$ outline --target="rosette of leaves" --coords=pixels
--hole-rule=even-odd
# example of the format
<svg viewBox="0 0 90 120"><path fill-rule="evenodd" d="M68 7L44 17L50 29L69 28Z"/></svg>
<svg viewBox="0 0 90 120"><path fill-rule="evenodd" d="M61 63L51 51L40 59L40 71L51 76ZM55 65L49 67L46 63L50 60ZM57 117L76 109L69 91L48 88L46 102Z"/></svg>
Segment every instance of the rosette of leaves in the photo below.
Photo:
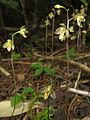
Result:
<svg viewBox="0 0 90 120"><path fill-rule="evenodd" d="M33 63L31 66L31 68L33 68L35 72L34 76L39 76L43 73L45 73L49 75L53 75L55 72L56 71L52 68L51 67L50 65L46 66L45 66L40 62L35 62L37 63Z"/></svg>

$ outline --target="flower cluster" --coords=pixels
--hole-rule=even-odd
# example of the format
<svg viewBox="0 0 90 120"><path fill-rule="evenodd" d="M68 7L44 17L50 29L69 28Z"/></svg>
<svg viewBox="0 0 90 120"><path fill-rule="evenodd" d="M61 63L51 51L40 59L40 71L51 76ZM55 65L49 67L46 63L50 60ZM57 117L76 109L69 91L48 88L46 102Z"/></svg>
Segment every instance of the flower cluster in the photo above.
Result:
<svg viewBox="0 0 90 120"><path fill-rule="evenodd" d="M19 31L15 32L12 36L12 39L8 39L6 43L4 43L3 48L6 48L10 53L10 51L15 49L13 37L17 34L19 33L21 35L25 38L27 37L26 34L27 32L28 34L28 32L25 27L26 26L22 26Z"/></svg>
<svg viewBox="0 0 90 120"><path fill-rule="evenodd" d="M60 24L60 27L56 29L55 34L59 35L59 38L62 42L63 41L67 38L71 36L67 33L72 32L74 32L74 29L72 25L67 31L66 25L65 27L65 24L61 23L63 24Z"/></svg>
<svg viewBox="0 0 90 120"><path fill-rule="evenodd" d="M75 21L77 21L77 25L80 27L82 27L82 22L85 22L85 17L86 15L84 6L81 6L81 9L78 13L78 10L74 11L76 12L72 14L74 15L72 15Z"/></svg>
<svg viewBox="0 0 90 120"><path fill-rule="evenodd" d="M65 25L63 24L61 24L61 27L57 28L55 32L55 34L59 35L59 39L62 41L66 39L66 32L67 30Z"/></svg>

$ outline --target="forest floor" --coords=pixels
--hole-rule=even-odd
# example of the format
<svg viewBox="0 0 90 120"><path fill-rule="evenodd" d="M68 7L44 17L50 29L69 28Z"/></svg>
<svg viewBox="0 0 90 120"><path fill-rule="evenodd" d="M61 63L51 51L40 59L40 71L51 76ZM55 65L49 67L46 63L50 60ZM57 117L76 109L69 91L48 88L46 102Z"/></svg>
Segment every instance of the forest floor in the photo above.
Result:
<svg viewBox="0 0 90 120"><path fill-rule="evenodd" d="M74 88L77 81L77 87L76 89L88 92L90 94L90 71L90 52L89 47L87 50L86 48L84 53L80 53L78 57L77 57L72 59L74 62L74 59L78 63L78 65L73 63L69 62L69 71L67 75L67 66L66 68L67 62L66 62L62 60L58 60L61 59L55 56L60 56L65 53L65 49L53 52L53 54L52 56L50 52L48 55L43 55L42 52L33 52L31 58L19 58L18 60L14 60L14 70L16 83L16 87L17 91L19 91L26 87L28 87L32 86L35 90L43 88L45 85L49 84L51 80L52 80L56 94L56 99L54 99L54 100L50 98L50 105L52 105L55 109L56 111L53 120L65 120L65 112L64 114L65 106L65 102L67 102L68 106L68 119L66 120L90 120L90 96L86 95L81 95L78 93L74 93L70 91L66 90L66 83L68 80L69 78L69 88ZM0 67L1 67L10 74L7 77L1 70L0 75L0 101L7 100L11 98L11 96L14 96L15 94L15 88L13 78L13 73L12 69L11 60L9 59L5 59L3 58L0 62ZM30 65L35 62L37 62L38 61L44 61L44 64L49 65L49 64L53 64L53 65L54 70L55 68L56 74L51 77L46 74L43 74L36 78L34 76L34 72L31 68ZM0 120L8 120L11 118L0 118ZM17 118L18 120L18 116L15 116L14 118L13 116L13 120ZM55 59L51 59L53 55ZM81 64L85 65L85 66L82 67L82 65ZM88 66L88 68L84 68L86 66ZM80 65L79 64L79 63L81 63Z"/></svg>

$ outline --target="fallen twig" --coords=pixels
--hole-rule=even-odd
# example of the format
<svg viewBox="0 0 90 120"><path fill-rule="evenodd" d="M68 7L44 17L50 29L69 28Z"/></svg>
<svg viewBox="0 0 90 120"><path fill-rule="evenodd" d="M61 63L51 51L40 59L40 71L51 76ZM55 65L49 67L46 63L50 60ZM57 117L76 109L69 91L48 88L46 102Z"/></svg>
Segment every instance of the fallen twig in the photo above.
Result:
<svg viewBox="0 0 90 120"><path fill-rule="evenodd" d="M74 90L76 88L80 79L81 73L81 71L79 71L77 79L74 86Z"/></svg>
<svg viewBox="0 0 90 120"><path fill-rule="evenodd" d="M76 61L72 60L67 60L62 58L62 56L48 56L50 57L46 56L43 56L39 54L35 53L33 54L36 55L38 57L40 57L44 59L53 60L64 62L66 62L64 63L70 62L68 63L74 65L78 67L82 70L87 72L90 73L90 67L89 67L86 65Z"/></svg>
<svg viewBox="0 0 90 120"><path fill-rule="evenodd" d="M90 97L90 92L80 90L73 88L68 88L67 92L68 91L71 92L82 95Z"/></svg>
<svg viewBox="0 0 90 120"><path fill-rule="evenodd" d="M86 53L88 54L79 54L81 55L73 60L75 60L84 59L88 57L90 57L90 53Z"/></svg>
<svg viewBox="0 0 90 120"><path fill-rule="evenodd" d="M0 71L6 76L10 76L10 73L5 70L5 69L0 66Z"/></svg>

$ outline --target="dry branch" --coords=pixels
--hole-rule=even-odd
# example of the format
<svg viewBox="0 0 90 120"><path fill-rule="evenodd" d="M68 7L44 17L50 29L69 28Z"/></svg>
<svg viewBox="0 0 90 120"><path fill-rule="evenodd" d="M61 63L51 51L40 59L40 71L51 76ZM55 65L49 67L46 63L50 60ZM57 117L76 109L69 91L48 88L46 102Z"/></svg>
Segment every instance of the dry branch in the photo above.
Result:
<svg viewBox="0 0 90 120"><path fill-rule="evenodd" d="M90 92L80 90L73 88L68 88L67 92L68 91L71 92L82 95L90 97Z"/></svg>
<svg viewBox="0 0 90 120"><path fill-rule="evenodd" d="M68 60L69 63L76 66L85 71L90 73L90 67L89 67L86 65L79 62L77 62L72 60ZM65 61L66 63L66 60Z"/></svg>
<svg viewBox="0 0 90 120"><path fill-rule="evenodd" d="M5 70L5 69L0 66L0 70L6 77L11 75L10 74L10 73Z"/></svg>
<svg viewBox="0 0 90 120"><path fill-rule="evenodd" d="M76 66L82 70L87 72L90 73L90 67L89 67L86 65L76 61L72 60L68 60L64 59L60 56L48 56L50 57L46 56L43 56L39 54L35 53L33 54L44 59L52 60L59 61L67 63L68 61L68 63Z"/></svg>

